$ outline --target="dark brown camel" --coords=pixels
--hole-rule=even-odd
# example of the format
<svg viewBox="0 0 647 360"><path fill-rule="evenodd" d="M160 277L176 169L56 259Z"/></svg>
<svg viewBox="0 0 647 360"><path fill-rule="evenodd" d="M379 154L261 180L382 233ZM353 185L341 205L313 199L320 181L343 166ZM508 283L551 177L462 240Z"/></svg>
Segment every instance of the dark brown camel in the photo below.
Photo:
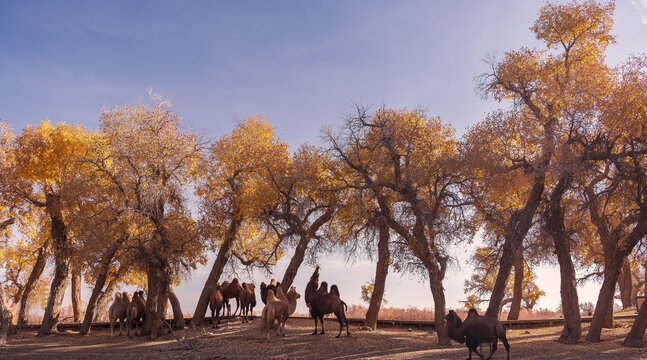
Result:
<svg viewBox="0 0 647 360"><path fill-rule="evenodd" d="M322 330L321 330L320 334L325 334L323 318L326 314L334 313L338 320L340 327L338 335L335 337L339 338L345 323L347 331L347 336L350 336L348 320L345 315L346 304L340 298L338 289L336 285L331 286L330 292L327 291L327 282L322 282L320 287L315 293L311 303L310 312L315 321L315 329L312 335L317 335L317 318L320 320Z"/></svg>
<svg viewBox="0 0 647 360"><path fill-rule="evenodd" d="M476 310L470 309L467 317L464 322L460 318L452 309L445 318L447 320L449 336L454 340L460 343L465 343L469 351L469 355L468 360L472 358L472 352L475 352L482 360L484 357L477 349L480 344L486 342L491 344L490 353L487 359L491 359L494 353L497 349L497 345L499 338L502 342L507 352L507 359L510 360L510 347L505 333L505 329L500 321L494 318L479 315Z"/></svg>
<svg viewBox="0 0 647 360"><path fill-rule="evenodd" d="M234 278L231 283L226 286L223 285L223 294L226 300L227 299L235 298L237 305L235 311L233 312L234 316L236 315L238 310L240 306L239 300L239 296L243 289L239 282L238 278ZM226 302L228 306L228 301L226 301ZM228 311L229 314L229 308Z"/></svg>
<svg viewBox="0 0 647 360"><path fill-rule="evenodd" d="M280 286L280 282L276 282L276 280L272 278L269 285L268 285L263 282L261 283L260 288L261 299L265 305L266 303L267 305L267 298L268 292L269 290L273 290L276 295L276 288Z"/></svg>
<svg viewBox="0 0 647 360"><path fill-rule="evenodd" d="M136 327L133 331L134 334L139 326L141 335L141 328L145 314L145 310L146 302L143 291L138 291L133 294L133 297L127 309L127 336L132 337L131 333L131 329L133 325Z"/></svg>
<svg viewBox="0 0 647 360"><path fill-rule="evenodd" d="M242 290L239 296L239 300L241 308L241 313L243 317L242 322L248 322L248 315L250 315L253 310L253 306L255 306L255 285L251 283L242 283Z"/></svg>
<svg viewBox="0 0 647 360"><path fill-rule="evenodd" d="M317 266L310 279L310 280L307 285L305 291L305 297L304 299L309 309L311 307L311 303L318 288L319 284L319 266Z"/></svg>
<svg viewBox="0 0 647 360"><path fill-rule="evenodd" d="M217 328L221 322L219 318L220 316L220 311L223 310L223 316L224 314L224 306L226 306L224 296L222 292L222 287L218 282L210 294L209 304L211 311L212 323L212 327Z"/></svg>

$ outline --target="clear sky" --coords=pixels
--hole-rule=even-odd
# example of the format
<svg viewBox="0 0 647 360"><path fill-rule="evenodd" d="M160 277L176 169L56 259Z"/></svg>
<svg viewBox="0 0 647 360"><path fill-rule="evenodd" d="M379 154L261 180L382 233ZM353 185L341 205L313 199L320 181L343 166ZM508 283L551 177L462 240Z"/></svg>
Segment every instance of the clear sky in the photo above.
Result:
<svg viewBox="0 0 647 360"><path fill-rule="evenodd" d="M454 126L459 134L498 105L480 98L474 91L474 78L488 69L481 60L488 54L502 54L506 50L539 45L529 30L543 2L527 0L495 1L222 1L185 2L165 1L0 1L0 119L9 123L16 131L47 118L95 127L102 108L145 97L148 87L171 99L188 125L213 137L229 132L239 120L254 114L266 115L279 134L293 149L304 141L319 143L321 126L337 123L353 104L423 107ZM614 33L618 35L618 44L608 49L609 62L616 63L632 53L647 53L647 0L619 0L616 5ZM372 262L362 260L348 265L340 255L322 257L322 280L338 284L348 303L359 303L360 285L375 275ZM432 307L429 286L406 276L390 275L385 296L391 306ZM474 246L456 248L457 261L444 284L449 307L457 307L464 296L462 286L471 269L466 262ZM559 285L556 270L549 266L540 268L538 283L549 294L538 305L553 308L559 304ZM199 269L190 281L177 290L186 311L192 311L208 269ZM597 284L588 284L581 292L581 301L596 301ZM312 268L304 266L295 284L303 291ZM275 273L282 275L285 263Z"/></svg>

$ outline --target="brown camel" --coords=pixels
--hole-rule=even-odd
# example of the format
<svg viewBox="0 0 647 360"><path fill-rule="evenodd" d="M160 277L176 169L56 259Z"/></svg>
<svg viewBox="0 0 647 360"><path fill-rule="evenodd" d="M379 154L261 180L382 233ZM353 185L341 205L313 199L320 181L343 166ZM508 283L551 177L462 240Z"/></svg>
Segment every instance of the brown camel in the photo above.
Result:
<svg viewBox="0 0 647 360"><path fill-rule="evenodd" d="M132 333L136 333L138 326L141 334L141 327L145 313L145 306L146 302L142 291L135 292L131 301L127 308L127 315L128 319L127 326L127 335L131 338L131 329L134 323L135 329Z"/></svg>
<svg viewBox="0 0 647 360"><path fill-rule="evenodd" d="M267 298L268 303L267 303L262 312L261 331L261 339L262 341L265 333L267 334L267 341L270 341L270 330L276 327L279 334L285 336L285 325L290 315L295 312L297 300L301 296L296 291L295 287L293 285L287 295L284 294L282 288L277 288L277 296L275 296L274 290L269 290Z"/></svg>
<svg viewBox="0 0 647 360"><path fill-rule="evenodd" d="M217 328L221 322L219 318L220 312L222 308L224 314L225 299L222 291L222 287L218 282L210 294L209 304L211 311L212 323L212 327ZM227 318L227 323L229 320Z"/></svg>
<svg viewBox="0 0 647 360"><path fill-rule="evenodd" d="M280 282L278 282L274 279L272 279L269 285L267 285L263 282L261 283L260 288L261 299L265 305L266 303L267 305L267 298L268 292L269 290L273 290L276 295L276 288L280 286Z"/></svg>
<svg viewBox="0 0 647 360"><path fill-rule="evenodd" d="M239 282L238 278L234 278L226 287L223 282L223 293L224 297L228 300L228 299L235 298L237 304L236 309L233 313L234 317L236 315L239 308L239 296L243 289ZM229 303L227 300L226 302L228 309L229 314Z"/></svg>
<svg viewBox="0 0 647 360"><path fill-rule="evenodd" d="M346 305L340 298L339 290L335 284L331 286L330 292L327 291L327 282L322 282L320 287L314 295L311 303L310 312L315 321L315 329L312 335L317 335L317 317L320 321L322 330L321 330L320 334L325 334L324 328L323 317L327 314L334 313L339 323L340 327L338 335L335 337L339 338L345 324L347 331L347 336L350 336L349 325L348 321L345 315Z"/></svg>
<svg viewBox="0 0 647 360"><path fill-rule="evenodd" d="M318 288L319 284L319 266L317 266L310 279L310 280L307 285L305 291L305 299L306 305L307 305L309 309L311 307L311 303Z"/></svg>
<svg viewBox="0 0 647 360"><path fill-rule="evenodd" d="M460 343L465 343L469 351L469 355L468 360L472 358L472 352L475 352L482 360L484 357L477 349L480 344L486 342L491 344L490 353L487 359L491 359L494 353L497 349L498 340L500 339L504 345L507 353L507 359L510 360L510 347L505 333L505 329L502 323L497 319L485 316L480 316L475 309L470 309L467 317L464 322L460 318L452 309L445 318L447 320L449 337Z"/></svg>
<svg viewBox="0 0 647 360"><path fill-rule="evenodd" d="M114 327L117 320L119 320L120 326L119 332L119 336L121 336L123 327L125 322L127 318L127 309L130 302L129 295L125 292L121 293L117 292L113 302L109 308L109 319L110 323L111 337L114 337Z"/></svg>
<svg viewBox="0 0 647 360"><path fill-rule="evenodd" d="M242 283L242 290L239 296L239 300L241 308L241 313L243 316L243 322L248 322L248 314L253 320L252 313L256 302L255 299L255 285L252 283Z"/></svg>

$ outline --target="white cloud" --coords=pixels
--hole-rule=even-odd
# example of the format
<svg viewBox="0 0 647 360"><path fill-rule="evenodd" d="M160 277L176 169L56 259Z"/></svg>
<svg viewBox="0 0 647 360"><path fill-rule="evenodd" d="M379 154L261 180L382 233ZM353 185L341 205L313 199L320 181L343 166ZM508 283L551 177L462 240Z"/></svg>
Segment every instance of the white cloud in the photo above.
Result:
<svg viewBox="0 0 647 360"><path fill-rule="evenodd" d="M643 24L647 26L647 0L630 0L631 3L638 12L638 13L641 18Z"/></svg>

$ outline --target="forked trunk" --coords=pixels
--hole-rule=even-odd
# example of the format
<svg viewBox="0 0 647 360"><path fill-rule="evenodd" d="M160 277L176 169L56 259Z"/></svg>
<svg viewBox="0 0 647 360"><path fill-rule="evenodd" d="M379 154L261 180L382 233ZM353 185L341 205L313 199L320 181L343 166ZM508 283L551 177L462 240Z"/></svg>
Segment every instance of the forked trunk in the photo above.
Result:
<svg viewBox="0 0 647 360"><path fill-rule="evenodd" d="M31 296L34 289L44 270L47 260L47 250L49 246L49 240L46 240L44 244L39 248L37 257L36 261L25 286L22 297L20 301L20 307L18 317L18 324L26 324L26 312L29 299Z"/></svg>
<svg viewBox="0 0 647 360"><path fill-rule="evenodd" d="M79 267L74 266L71 277L71 296L73 312L73 323L79 323L80 321L82 309L81 290L81 272Z"/></svg>
<svg viewBox="0 0 647 360"><path fill-rule="evenodd" d="M166 311L166 307L168 299L168 292L169 280L164 268L163 264L156 260L149 261L147 274L148 284L146 304L146 314L141 331L141 336L146 336L150 335L151 339L155 339L160 336L163 323L165 319Z"/></svg>
<svg viewBox="0 0 647 360"><path fill-rule="evenodd" d="M377 323L379 312L383 299L386 279L388 274L390 259L389 241L390 237L388 224L384 218L380 216L379 225L378 258L376 268L376 272L372 295L365 319L365 325L374 330L377 328Z"/></svg>
<svg viewBox="0 0 647 360"><path fill-rule="evenodd" d="M184 329L185 325L185 320L182 312L180 303L171 284L168 290L168 297L171 304L172 309L174 318L173 325L174 329Z"/></svg>
<svg viewBox="0 0 647 360"><path fill-rule="evenodd" d="M627 335L622 344L622 345L630 347L642 347L643 343L642 339L643 339L645 332L647 328L647 301L644 301L641 307L629 333Z"/></svg>
<svg viewBox="0 0 647 360"><path fill-rule="evenodd" d="M514 265L514 274L513 295L510 308L510 311L508 315L508 320L518 320L520 312L523 293L524 266L523 259L523 248L521 248L518 253Z"/></svg>

